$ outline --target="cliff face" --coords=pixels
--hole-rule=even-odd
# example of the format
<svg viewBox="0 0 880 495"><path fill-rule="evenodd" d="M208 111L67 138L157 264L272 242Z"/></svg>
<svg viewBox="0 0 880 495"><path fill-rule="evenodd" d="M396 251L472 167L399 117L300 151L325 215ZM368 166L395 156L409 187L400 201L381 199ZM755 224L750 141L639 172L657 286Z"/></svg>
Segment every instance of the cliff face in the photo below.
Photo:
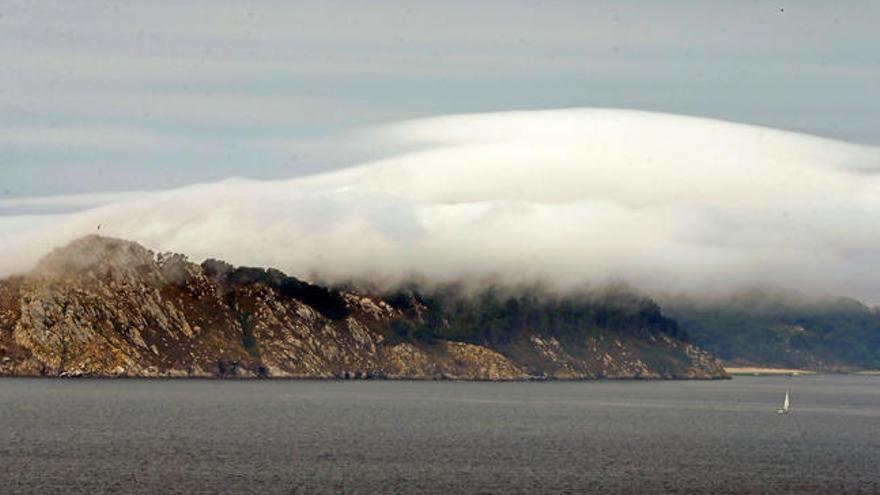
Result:
<svg viewBox="0 0 880 495"><path fill-rule="evenodd" d="M413 337L399 332L399 325L425 325L425 304L415 297L401 301L314 286L273 270L234 267L212 259L199 265L173 254L159 255L130 242L89 235L49 254L29 275L0 280L0 374L29 376L112 376L381 378L514 380L541 377L562 379L607 378L718 378L726 375L716 359L690 344L649 328L635 335L599 330L561 340L538 329L519 332L502 345L480 344L460 339Z"/></svg>

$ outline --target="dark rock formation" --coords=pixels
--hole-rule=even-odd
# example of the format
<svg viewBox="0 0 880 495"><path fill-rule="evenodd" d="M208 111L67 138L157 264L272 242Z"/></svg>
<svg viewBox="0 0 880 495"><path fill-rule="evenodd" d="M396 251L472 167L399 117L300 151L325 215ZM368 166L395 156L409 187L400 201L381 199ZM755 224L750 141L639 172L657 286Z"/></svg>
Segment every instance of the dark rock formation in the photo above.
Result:
<svg viewBox="0 0 880 495"><path fill-rule="evenodd" d="M539 329L521 331L501 345L457 339L400 335L398 325L425 326L425 305L414 297L404 309L379 297L315 286L271 269L239 268L212 259L198 265L177 254L156 254L133 242L89 235L49 254L30 274L0 281L0 374L26 376L263 377L457 379L484 380L619 378L717 378L726 376L718 362L707 353L664 332L646 328L636 334L594 328L588 333L560 339Z"/></svg>

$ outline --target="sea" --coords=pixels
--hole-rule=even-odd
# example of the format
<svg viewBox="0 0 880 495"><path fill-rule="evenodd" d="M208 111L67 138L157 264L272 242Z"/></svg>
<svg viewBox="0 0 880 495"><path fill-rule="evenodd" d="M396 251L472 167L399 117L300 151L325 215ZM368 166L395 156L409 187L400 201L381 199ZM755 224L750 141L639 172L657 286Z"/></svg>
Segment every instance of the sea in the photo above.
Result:
<svg viewBox="0 0 880 495"><path fill-rule="evenodd" d="M486 382L234 380L53 379L0 378L0 494L24 494L667 494L807 494L880 493L880 376L814 375L793 377L740 377L719 381L607 381L490 383ZM791 391L791 414L777 414L787 389Z"/></svg>

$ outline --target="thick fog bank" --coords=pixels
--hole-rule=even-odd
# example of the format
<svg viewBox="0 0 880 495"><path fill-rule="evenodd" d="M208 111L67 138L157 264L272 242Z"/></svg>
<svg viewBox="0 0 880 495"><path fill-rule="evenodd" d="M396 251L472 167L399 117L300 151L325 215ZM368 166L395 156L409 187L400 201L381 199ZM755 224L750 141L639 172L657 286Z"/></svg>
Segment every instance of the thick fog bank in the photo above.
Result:
<svg viewBox="0 0 880 495"><path fill-rule="evenodd" d="M366 278L385 285L418 274L438 282L486 277L517 284L538 280L561 288L623 280L643 290L704 292L756 286L790 288L805 293L839 294L880 301L880 150L765 128L696 118L624 110L574 109L439 117L394 125L375 133L376 140L398 141L406 153L341 171L281 181L230 180L139 196L68 215L0 216L0 274L25 270L50 248L101 228L101 233L138 241L155 250L184 252L196 260L213 256L238 264L278 267L293 275L335 281Z"/></svg>

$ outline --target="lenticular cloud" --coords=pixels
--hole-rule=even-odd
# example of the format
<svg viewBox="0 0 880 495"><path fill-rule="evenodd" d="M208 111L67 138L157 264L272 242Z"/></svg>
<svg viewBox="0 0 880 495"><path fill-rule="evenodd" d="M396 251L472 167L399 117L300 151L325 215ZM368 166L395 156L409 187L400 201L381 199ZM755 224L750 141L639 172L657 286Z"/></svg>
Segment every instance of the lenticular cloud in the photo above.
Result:
<svg viewBox="0 0 880 495"><path fill-rule="evenodd" d="M375 133L377 141L397 141L409 152L339 171L281 181L230 180L142 196L79 213L44 219L32 229L19 227L4 240L5 259L0 262L0 272L23 269L51 247L102 227L105 234L136 240L154 249L184 252L194 258L221 257L237 264L276 266L298 276L313 274L332 280L364 277L389 282L418 273L438 281L493 276L515 283L538 279L563 287L622 280L645 289L702 291L760 285L791 288L810 293L837 293L880 301L880 150L771 129L698 118L619 110L579 109L438 117L390 126Z"/></svg>

